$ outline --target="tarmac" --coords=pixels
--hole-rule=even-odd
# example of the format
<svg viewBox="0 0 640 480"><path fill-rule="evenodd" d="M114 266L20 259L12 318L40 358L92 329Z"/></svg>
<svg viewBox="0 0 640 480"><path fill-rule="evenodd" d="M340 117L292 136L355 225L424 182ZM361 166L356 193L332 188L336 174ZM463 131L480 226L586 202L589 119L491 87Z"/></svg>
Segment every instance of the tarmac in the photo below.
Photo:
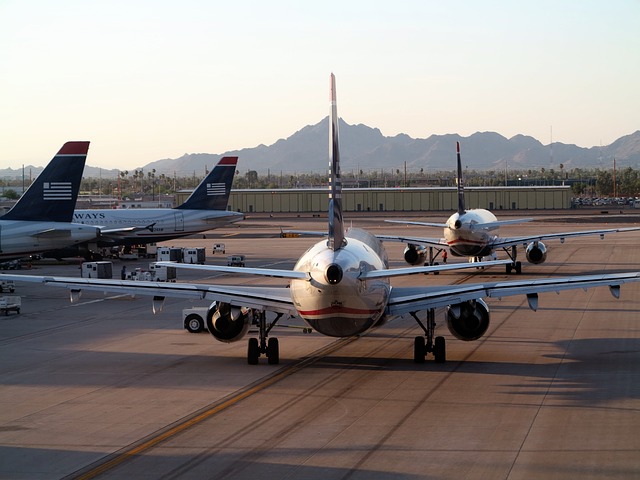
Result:
<svg viewBox="0 0 640 480"><path fill-rule="evenodd" d="M152 315L151 298L84 292L79 302L71 305L66 289L23 283L15 291L22 296L22 313L0 316L0 479L98 478L103 479L247 479L251 478L330 479L627 479L640 477L640 284L624 285L617 301L607 288L540 294L538 312L531 311L524 296L488 300L492 317L488 333L476 342L462 342L450 335L438 310L438 333L447 338L447 363L413 364L413 337L421 332L411 316L395 320L365 336L343 340L303 332L300 321L288 321L271 332L280 339L280 365L247 365L246 339L230 344L219 343L207 333L191 334L183 329L181 309L207 304L168 298L162 312ZM522 254L523 274L508 274L498 267L463 273L402 277L391 282L395 285L466 283L640 270L639 232L546 242L550 251L544 265L530 265ZM250 216L244 223L164 245L207 247L208 264L225 264L227 255L245 254L247 266L289 268L317 238L279 238L279 227L323 231L326 218ZM556 217L501 229L502 236L539 231L566 231L598 228L590 220L559 222ZM381 223L381 217L358 218L353 224L377 232L441 237L441 230ZM178 281L264 284L265 279L180 271ZM22 274L80 276L79 264L35 264ZM394 268L404 266L401 244L385 243ZM148 268L149 259L125 263L128 269ZM211 254L213 243L226 243L226 255ZM114 259L114 277L124 263Z"/></svg>

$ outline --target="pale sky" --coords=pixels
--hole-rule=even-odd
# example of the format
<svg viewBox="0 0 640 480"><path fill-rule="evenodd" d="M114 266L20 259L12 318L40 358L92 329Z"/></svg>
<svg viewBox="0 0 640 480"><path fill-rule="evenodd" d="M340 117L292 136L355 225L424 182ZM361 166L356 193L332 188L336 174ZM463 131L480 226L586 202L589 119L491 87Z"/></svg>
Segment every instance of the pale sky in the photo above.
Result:
<svg viewBox="0 0 640 480"><path fill-rule="evenodd" d="M0 0L0 167L44 166L66 140L91 140L88 165L132 170L157 159L178 157L186 153L220 153L272 143L324 118L329 112L329 73L337 75L338 114L348 123L376 127L389 137L403 132L417 139L435 134L458 133L466 137L478 131L494 131L507 137L522 133L547 144L552 140L586 147L605 145L640 128L640 0L574 1L376 1L271 1Z"/></svg>

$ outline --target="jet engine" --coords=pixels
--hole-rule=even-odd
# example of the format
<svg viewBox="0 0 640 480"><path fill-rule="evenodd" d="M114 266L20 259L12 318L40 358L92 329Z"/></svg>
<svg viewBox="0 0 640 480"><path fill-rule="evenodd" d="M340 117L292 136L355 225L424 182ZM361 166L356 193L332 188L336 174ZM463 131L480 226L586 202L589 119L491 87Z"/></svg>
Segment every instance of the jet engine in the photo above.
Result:
<svg viewBox="0 0 640 480"><path fill-rule="evenodd" d="M217 302L213 302L207 313L206 320L206 324L209 331L218 341L228 343L240 340L246 335L250 325L251 309L232 306L227 303Z"/></svg>
<svg viewBox="0 0 640 480"><path fill-rule="evenodd" d="M488 328L490 320L489 315L489 309L486 303L481 299L471 300L457 304L451 305L446 308L445 314L449 331L457 338L464 341L470 341L477 340L485 334Z"/></svg>
<svg viewBox="0 0 640 480"><path fill-rule="evenodd" d="M526 257L528 261L533 264L539 264L543 263L546 259L547 255L547 247L541 242L532 242L527 245L526 251Z"/></svg>
<svg viewBox="0 0 640 480"><path fill-rule="evenodd" d="M427 251L424 246L412 244L408 244L404 251L404 259L408 264L413 265L424 264L427 256Z"/></svg>

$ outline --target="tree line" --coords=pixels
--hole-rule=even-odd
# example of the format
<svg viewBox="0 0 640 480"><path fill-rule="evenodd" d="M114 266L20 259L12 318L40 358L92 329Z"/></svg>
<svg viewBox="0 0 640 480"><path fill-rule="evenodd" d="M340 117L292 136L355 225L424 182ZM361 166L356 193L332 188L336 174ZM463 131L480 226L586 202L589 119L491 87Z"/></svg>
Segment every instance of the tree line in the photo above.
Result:
<svg viewBox="0 0 640 480"><path fill-rule="evenodd" d="M465 186L523 186L570 185L575 196L622 196L631 197L640 195L640 172L630 166L614 172L610 169L585 169L575 168L567 171L561 163L558 169L548 168L520 170L514 169L480 171L464 169ZM155 169L146 172L141 169L132 171L121 171L118 178L106 178L86 177L82 179L81 192L85 194L110 196L125 199L172 194L176 191L195 188L208 172L202 175L172 176L157 173ZM397 167L377 170L343 170L342 175L343 186L350 188L452 187L456 185L456 171L427 172L421 168L416 171L406 171ZM260 174L254 170L236 171L233 189L277 189L300 188L322 188L328 186L328 177L326 172L294 174ZM22 187L22 180L0 180L0 187L4 187L4 197L18 198L19 194L12 187Z"/></svg>

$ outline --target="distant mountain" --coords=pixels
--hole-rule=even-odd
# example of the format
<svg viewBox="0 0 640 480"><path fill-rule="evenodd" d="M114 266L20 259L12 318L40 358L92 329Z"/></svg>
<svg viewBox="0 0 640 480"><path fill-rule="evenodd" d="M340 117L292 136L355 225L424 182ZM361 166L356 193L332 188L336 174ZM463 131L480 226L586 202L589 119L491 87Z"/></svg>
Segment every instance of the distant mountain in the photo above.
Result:
<svg viewBox="0 0 640 480"><path fill-rule="evenodd" d="M620 138L608 146L586 148L556 142L551 145L545 145L530 136L517 135L509 139L495 132L478 132L466 138L456 134L434 135L424 139L415 139L403 134L390 137L383 136L379 129L360 124L352 125L340 120L341 167L343 171L382 169L403 169L406 161L407 168L415 171L421 168L425 171L452 171L455 167L455 142L460 141L462 145L462 157L464 166L476 170L504 170L506 164L509 169L527 170L558 169L560 164L564 165L565 170L575 168L611 168L613 158L617 158L619 168L637 165L640 160L640 131ZM285 139L281 139L269 146L262 145L218 154L200 153L186 154L179 158L157 160L141 167L147 172L155 168L158 174L186 176L193 172L200 176L224 155L237 155L239 159L238 167L240 172L255 170L259 173L288 174L322 172L328 170L328 123L325 117L319 124L306 126ZM101 170L87 166L85 170L85 177L117 177L117 170ZM0 178L21 177L21 170L0 169ZM36 175L42 168L26 167L32 169L32 175Z"/></svg>

